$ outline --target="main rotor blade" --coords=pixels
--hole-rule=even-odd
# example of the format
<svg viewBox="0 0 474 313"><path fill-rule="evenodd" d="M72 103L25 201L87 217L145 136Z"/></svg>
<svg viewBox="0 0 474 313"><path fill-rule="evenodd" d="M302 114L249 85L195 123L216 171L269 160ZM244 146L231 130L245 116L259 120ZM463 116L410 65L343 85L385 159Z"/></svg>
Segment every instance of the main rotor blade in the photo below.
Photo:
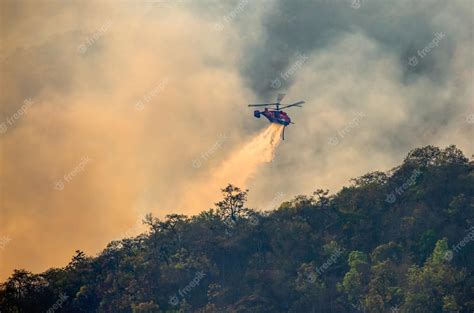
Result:
<svg viewBox="0 0 474 313"><path fill-rule="evenodd" d="M300 101L296 102L290 105L298 105L303 104L306 102L304 101Z"/></svg>
<svg viewBox="0 0 474 313"><path fill-rule="evenodd" d="M292 107L294 106L301 107L301 105L299 105L305 103L304 101L301 101L288 105L285 106L280 108L281 109Z"/></svg>
<svg viewBox="0 0 474 313"><path fill-rule="evenodd" d="M270 103L266 104L251 104L247 105L250 107L263 106L269 106L276 105L279 103Z"/></svg>

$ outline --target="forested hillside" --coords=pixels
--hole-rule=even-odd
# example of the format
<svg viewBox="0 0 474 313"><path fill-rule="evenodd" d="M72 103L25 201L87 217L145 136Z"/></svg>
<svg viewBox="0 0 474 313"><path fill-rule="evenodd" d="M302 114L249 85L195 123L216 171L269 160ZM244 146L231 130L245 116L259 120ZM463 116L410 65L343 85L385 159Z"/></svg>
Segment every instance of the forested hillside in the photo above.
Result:
<svg viewBox="0 0 474 313"><path fill-rule="evenodd" d="M308 196L297 196L270 213L246 208L247 192L231 185L223 189L223 198L215 207L196 216L171 215L162 221L148 214L144 222L148 225L148 232L137 237L112 242L96 257L87 256L79 250L65 268L53 268L41 274L34 274L25 270L16 270L0 288L0 309L2 313L17 312L240 312L404 312L409 313L474 312L474 181L473 164L453 145L443 150L432 146L412 150L401 165L386 173L373 172L353 180L351 185L332 195L321 189Z"/></svg>

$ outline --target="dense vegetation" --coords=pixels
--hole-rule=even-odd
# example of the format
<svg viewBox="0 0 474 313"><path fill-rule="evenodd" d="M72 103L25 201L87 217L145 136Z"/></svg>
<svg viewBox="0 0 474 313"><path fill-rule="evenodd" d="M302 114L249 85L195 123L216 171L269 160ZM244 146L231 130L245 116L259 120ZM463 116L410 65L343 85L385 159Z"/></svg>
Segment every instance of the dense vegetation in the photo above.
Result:
<svg viewBox="0 0 474 313"><path fill-rule="evenodd" d="M353 180L353 184L334 195L319 189L311 196L298 196L271 212L258 212L245 207L247 192L231 185L223 189L223 199L215 208L195 216L170 215L164 221L148 215L144 222L150 227L146 234L113 242L97 257L89 257L79 250L65 268L54 268L38 275L24 270L16 270L0 288L0 312L115 312L320 312L474 312L474 243L474 181L473 164L455 146L443 150L429 146L410 152L402 164L387 173L373 172Z"/></svg>

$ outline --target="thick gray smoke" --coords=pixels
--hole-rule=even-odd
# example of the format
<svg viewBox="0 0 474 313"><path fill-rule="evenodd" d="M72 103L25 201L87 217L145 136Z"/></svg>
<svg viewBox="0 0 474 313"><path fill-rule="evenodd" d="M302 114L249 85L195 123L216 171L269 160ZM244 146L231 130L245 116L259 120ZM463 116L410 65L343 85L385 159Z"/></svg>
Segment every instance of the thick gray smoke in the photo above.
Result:
<svg viewBox="0 0 474 313"><path fill-rule="evenodd" d="M403 81L408 84L417 77L410 77L410 74L427 77L442 84L446 82L455 47L459 40L469 39L469 31L472 27L472 4L467 1L453 1L447 2L427 0L423 1L398 1L342 0L330 1L324 0L274 1L262 17L263 39L249 46L247 57L243 59L242 72L249 85L260 96L270 96L278 85L272 83L277 77L281 81L281 88L288 89L297 77L284 78L284 73L291 68L301 55L315 55L326 50L346 36L362 34L381 48L385 54L390 54L397 57L403 70ZM416 67L408 64L409 57L417 54L424 44L428 44L437 32L447 33L443 43L436 47L436 53L427 53ZM370 55L366 57L383 57ZM349 49L348 54L354 52Z"/></svg>

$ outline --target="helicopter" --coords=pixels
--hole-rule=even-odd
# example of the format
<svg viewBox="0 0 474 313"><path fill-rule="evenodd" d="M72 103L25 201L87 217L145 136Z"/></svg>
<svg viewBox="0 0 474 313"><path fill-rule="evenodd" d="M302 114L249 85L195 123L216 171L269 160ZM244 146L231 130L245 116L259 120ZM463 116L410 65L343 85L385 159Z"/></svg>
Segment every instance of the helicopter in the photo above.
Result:
<svg viewBox="0 0 474 313"><path fill-rule="evenodd" d="M280 124L284 126L282 134L282 138L284 141L284 132L286 127L290 124L294 124L286 112L282 111L282 109L293 107L303 107L300 105L306 102L304 101L299 101L292 104L287 105L285 104L281 104L281 102L286 95L282 93L279 93L275 103L255 104L249 104L248 107L265 107L263 111L255 110L254 112L254 116L259 119L261 115L265 116L271 123L275 123Z"/></svg>

